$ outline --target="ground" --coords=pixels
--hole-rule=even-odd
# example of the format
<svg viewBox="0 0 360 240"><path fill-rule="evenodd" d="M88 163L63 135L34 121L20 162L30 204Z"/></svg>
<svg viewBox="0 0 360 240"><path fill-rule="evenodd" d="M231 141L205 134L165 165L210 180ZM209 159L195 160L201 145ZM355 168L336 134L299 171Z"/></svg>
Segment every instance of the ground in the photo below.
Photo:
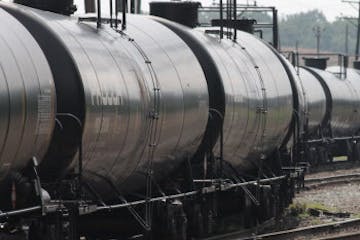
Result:
<svg viewBox="0 0 360 240"><path fill-rule="evenodd" d="M296 196L293 202L287 210L284 216L281 220L277 230L282 230L309 226L327 223L342 221L349 219L360 218L360 183L358 182L349 182L340 184L321 186L308 190L300 191ZM335 170L324 172L320 172L307 175L307 178L312 178L332 176L347 174L360 173L360 167L349 169ZM313 235L315 236L305 236L293 238L297 240L308 239L318 239L325 236ZM358 231L360 228L356 228L340 230L334 233L330 233L333 235L351 231Z"/></svg>

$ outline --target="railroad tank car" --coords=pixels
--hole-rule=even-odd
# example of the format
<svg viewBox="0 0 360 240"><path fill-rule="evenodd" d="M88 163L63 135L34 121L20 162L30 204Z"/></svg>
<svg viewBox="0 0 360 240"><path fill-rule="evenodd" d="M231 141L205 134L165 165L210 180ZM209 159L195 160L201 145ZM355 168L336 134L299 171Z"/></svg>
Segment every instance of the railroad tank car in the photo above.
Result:
<svg viewBox="0 0 360 240"><path fill-rule="evenodd" d="M353 136L358 130L360 126L359 121L358 107L360 103L359 100L359 96L357 92L356 87L352 82L356 83L358 76L350 73L346 79L342 79L327 71L324 71L312 68L305 68L314 76L315 76L322 86L323 91L318 92L323 98L320 111L322 118L322 122L326 121L330 124L331 130L331 136L336 137ZM325 116L323 115L324 111L323 107L324 99L326 99L326 111ZM309 93L310 98L315 97L315 93ZM310 106L314 104L309 101ZM307 91L311 91L309 86ZM318 83L314 83L315 87ZM325 98L323 93L325 93Z"/></svg>
<svg viewBox="0 0 360 240"><path fill-rule="evenodd" d="M83 215L90 214L89 218L99 229L106 226L105 218L115 229L123 222L126 229L132 222L118 212L113 214L113 208L122 207L148 232L153 202L162 210L161 218L180 228L181 238L185 239L183 228L187 223L194 226L211 225L218 209L232 206L216 206L222 192L230 189L235 198L224 194L227 200L242 202L234 205L244 217L262 221L267 219L260 214L271 216L288 203L293 193L293 175L283 172L277 156L272 154L303 133L300 129L306 110L306 89L288 62L270 46L251 34L240 32L236 41L214 37L195 29L190 29L162 18L127 15L127 29L112 28L109 24L97 24L93 18L70 17L7 3L0 3L0 18L5 30L11 26L11 34L0 30L0 37L7 43L0 46L9 56L0 57L1 65L6 76L1 84L8 84L8 102L4 101L4 112L9 111L9 119L1 125L3 133L13 131L13 125L23 120L20 135L25 139L17 145L11 138L5 138L0 143L13 154L21 153L21 158L3 156L2 161L11 161L12 167L1 172L0 178L10 178L9 191L5 192L14 214L40 210L39 223L53 229L52 222L43 217L54 207L55 222L63 226L77 226L79 218L84 219ZM347 134L348 126L355 123L355 116L341 118L335 121L335 130ZM40 198L40 208L35 207L17 212L17 198L28 199L31 207L34 202L32 194ZM218 175L209 173L223 163L228 163L231 167ZM28 190L18 193L18 185L33 186L29 183L35 182L35 192ZM27 167L34 156L39 160L40 166ZM44 188L52 199L44 200L40 188ZM254 219L252 209L259 205L261 209ZM145 220L140 219L137 207L146 213ZM25 109L23 115L6 109ZM259 173L264 162L266 166L265 172ZM13 179L13 172L24 176ZM239 178L245 192L240 192ZM152 194L152 186L160 195ZM46 204L56 203L48 210ZM338 96L340 103L349 104ZM74 188L79 190L79 196L74 194ZM13 65L19 70L12 74ZM20 88L24 93L17 95ZM339 124L348 119L344 126ZM145 187L148 195L143 196ZM32 120L24 121L30 115ZM40 179L47 183L42 186ZM99 215L90 215L99 211ZM0 212L0 217L7 215ZM127 197L134 202L129 203Z"/></svg>
<svg viewBox="0 0 360 240"><path fill-rule="evenodd" d="M326 71L310 67L301 67L299 71L307 97L307 105L309 110L307 116L304 139L305 146L304 151L308 162L315 165L332 162L336 156L347 156L348 161L354 161L359 159L359 145L358 141L359 127L359 116L358 112L359 100L358 83L359 75L354 69L348 68L343 73L338 65L326 69Z"/></svg>
<svg viewBox="0 0 360 240"><path fill-rule="evenodd" d="M130 191L141 187L148 161L151 161L157 177L169 172L196 149L204 132L208 116L208 99L206 81L200 66L192 52L178 36L161 24L143 17L132 16L126 34L121 34L109 28L97 29L93 23L79 23L76 19L28 8L3 4L2 11L7 13L6 18L16 19L23 24L39 43L53 70L57 92L58 114L72 114L80 120L83 128L82 139L84 158L84 169L87 179L99 187L104 195L112 191L106 188L105 178L125 190ZM76 161L74 148L67 152L50 152L44 162L41 173L49 177L62 175ZM69 131L69 138L79 138L77 131ZM64 144L64 138L52 139L58 145ZM71 72L73 76L63 76ZM153 35L155 29L159 34Z"/></svg>
<svg viewBox="0 0 360 240"><path fill-rule="evenodd" d="M0 43L1 52L0 91L0 109L1 113L0 122L0 143L1 147L0 164L0 180L2 181L6 175L12 171L25 168L30 157L37 156L40 162L43 158L49 145L55 123L56 102L55 95L54 79L45 55L37 42L22 24L12 17L6 11L1 10L0 14L2 19L0 32L1 36Z"/></svg>
<svg viewBox="0 0 360 240"><path fill-rule="evenodd" d="M210 107L223 115L224 147L225 159L242 170L256 167L260 154L267 154L281 144L289 128L292 117L292 91L289 77L277 55L267 46L249 34L242 33L238 44L224 40L220 44L216 39L167 21L136 16L130 16L126 36L106 27L100 30L96 29L94 24L85 22L78 23L76 19L23 7L16 7L4 4L3 9L19 20L38 41L54 70L60 66L59 61L71 61L75 67L69 66L68 72L73 72L72 79L60 80L59 69L54 73L59 109L58 113L70 113L78 117L83 126L82 140L84 156L84 169L92 183L100 185L104 191L104 177L125 190L132 190L141 184L149 158L153 158L153 162L156 175L164 175L195 151L206 126L208 106L205 76L209 85L220 86L224 91L225 100L219 93L219 88L209 88ZM74 163L73 157L74 149L69 149L68 153L48 153L42 168L45 176L58 176L67 171L68 167ZM65 80L70 85L76 85L77 93L67 93L66 84L61 85ZM215 142L217 138L207 139L211 131L217 133L212 127L208 127L203 141ZM152 110L159 118L152 122L146 118ZM212 69L208 70L198 62L205 61L212 63ZM62 144L64 138L53 139L54 144ZM210 71L215 71L216 79L209 79ZM153 153L147 146L152 144L157 145ZM55 57L54 48L64 53ZM50 46L48 38L54 39L55 45ZM200 50L193 49L196 44L203 46ZM199 59L201 54L205 55L208 59ZM155 28L159 34L152 34ZM211 100L222 102L212 104ZM74 135L74 131L65 134ZM152 106L153 101L159 106ZM189 36L187 41L185 35Z"/></svg>
<svg viewBox="0 0 360 240"><path fill-rule="evenodd" d="M360 78L359 70L352 68L347 68L345 77L352 91L352 95L354 96L353 101L353 112L356 117L354 118L358 119L354 121L359 121L359 113L360 93L360 89L359 76ZM341 70L340 67L336 66L331 66L333 67L328 67L326 70L332 73L336 76L340 78L344 77L338 74L342 71ZM352 127L353 131L352 132L352 136L357 136L359 133L360 128L360 124L356 124L358 125Z"/></svg>
<svg viewBox="0 0 360 240"><path fill-rule="evenodd" d="M307 113L306 126L308 133L311 134L316 133L320 128L326 124L326 120L325 116L327 112L327 100L324 88L319 80L310 72L305 68L299 68L299 76L301 80L306 96Z"/></svg>
<svg viewBox="0 0 360 240"><path fill-rule="evenodd" d="M174 31L190 46L197 56L208 76L209 97L213 100L209 108L217 110L211 115L221 114L223 118L223 124L222 129L224 137L223 148L224 158L235 167L244 171L257 167L261 154L268 155L277 147L281 145L289 129L293 113L293 94L288 74L276 53L268 46L250 34L243 32L239 32L239 40L235 43L230 40L222 39L220 43L217 37L212 37L202 32L195 30L191 30L163 19L155 18L155 20L160 22ZM216 118L214 116L213 123L209 123L206 136L210 136L214 130Z"/></svg>

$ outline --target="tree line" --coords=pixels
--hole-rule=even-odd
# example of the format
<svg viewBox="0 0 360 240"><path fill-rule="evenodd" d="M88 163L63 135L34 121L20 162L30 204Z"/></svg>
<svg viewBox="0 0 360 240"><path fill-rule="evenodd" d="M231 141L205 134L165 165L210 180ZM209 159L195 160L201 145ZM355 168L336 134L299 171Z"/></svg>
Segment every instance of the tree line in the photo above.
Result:
<svg viewBox="0 0 360 240"><path fill-rule="evenodd" d="M340 18L337 18L334 22L329 22L321 11L317 10L313 10L311 11L288 15L279 19L279 24L280 46L283 48L290 48L295 49L296 43L300 49L316 49L316 38L314 32L315 27L320 27L321 31L320 48L321 51L345 53L346 26L348 26L348 50L350 54L354 54L356 41L357 30L356 26L357 22ZM238 19L245 18L243 19L249 18L257 20L258 23L271 23L272 19L271 15L263 13L239 13ZM214 18L218 18L218 14L212 13L200 13L199 18L201 23L208 22ZM272 37L272 31L269 29L263 29L263 38L271 43Z"/></svg>
<svg viewBox="0 0 360 240"><path fill-rule="evenodd" d="M323 13L317 10L307 12L289 15L279 21L279 29L281 45L283 47L295 47L297 42L300 48L305 48L316 49L316 39L314 31L319 26L321 31L320 46L320 51L341 52L345 52L346 50L345 44L346 40L346 26L348 26L348 49L350 54L353 54L355 50L356 38L357 32L356 23L346 19L339 18L332 22L328 21Z"/></svg>

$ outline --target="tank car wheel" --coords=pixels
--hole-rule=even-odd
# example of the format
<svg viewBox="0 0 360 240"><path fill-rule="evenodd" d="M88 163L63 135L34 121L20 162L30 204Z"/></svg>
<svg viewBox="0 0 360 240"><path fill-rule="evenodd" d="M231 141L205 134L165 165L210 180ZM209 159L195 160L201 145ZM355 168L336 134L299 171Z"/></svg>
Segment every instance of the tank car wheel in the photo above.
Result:
<svg viewBox="0 0 360 240"><path fill-rule="evenodd" d="M272 189L270 185L263 185L261 191L261 205L259 214L259 218L260 222L263 222L272 217L274 211L273 208L272 199L272 195L271 193Z"/></svg>
<svg viewBox="0 0 360 240"><path fill-rule="evenodd" d="M316 166L318 165L318 157L316 148L312 147L307 151L307 157L308 163L309 161L311 165Z"/></svg>
<svg viewBox="0 0 360 240"><path fill-rule="evenodd" d="M320 146L319 148L318 146L318 162L320 165L325 163L329 162L330 158L329 159L329 155L325 147Z"/></svg>
<svg viewBox="0 0 360 240"><path fill-rule="evenodd" d="M40 222L36 221L38 222L34 222L30 225L29 232L29 240L58 240L60 239L56 237L56 230L53 228L42 222Z"/></svg>
<svg viewBox="0 0 360 240"><path fill-rule="evenodd" d="M192 215L190 219L190 224L189 226L191 234L195 236L196 237L203 237L204 235L204 228L203 224L204 218L202 212L201 205L199 204L195 204L193 207L192 211Z"/></svg>
<svg viewBox="0 0 360 240"><path fill-rule="evenodd" d="M245 201L244 208L244 215L243 213L244 226L245 228L249 228L253 227L256 221L256 219L254 219L253 208L252 203L250 199L247 195L244 195L244 203Z"/></svg>
<svg viewBox="0 0 360 240"><path fill-rule="evenodd" d="M188 220L186 215L184 211L182 203L179 201L174 201L171 208L173 208L169 211L172 212L172 216L169 220L171 221L170 230L171 239L174 240L186 240L187 238L187 226Z"/></svg>
<svg viewBox="0 0 360 240"><path fill-rule="evenodd" d="M44 236L42 236L40 228L41 227L37 224L39 223L34 223L30 226L29 231L29 240L44 240L47 238Z"/></svg>
<svg viewBox="0 0 360 240"><path fill-rule="evenodd" d="M150 232L141 238L139 239L158 239L159 235L161 238L159 239L174 240L186 240L188 231L188 219L183 207L183 203L178 200L174 200L174 201L161 204L158 209L155 223L153 227L152 232Z"/></svg>

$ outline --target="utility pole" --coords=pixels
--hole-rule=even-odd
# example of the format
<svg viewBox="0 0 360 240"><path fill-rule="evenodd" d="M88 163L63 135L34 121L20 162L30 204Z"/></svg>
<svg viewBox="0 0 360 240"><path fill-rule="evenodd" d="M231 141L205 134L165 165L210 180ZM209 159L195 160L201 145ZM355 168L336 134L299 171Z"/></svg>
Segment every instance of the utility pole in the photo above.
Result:
<svg viewBox="0 0 360 240"><path fill-rule="evenodd" d="M345 35L345 52L348 57L349 51L349 28L348 24L346 24Z"/></svg>
<svg viewBox="0 0 360 240"><path fill-rule="evenodd" d="M358 18L357 33L356 49L355 57L355 60L358 60L359 56L359 51L360 35L360 1L357 3L359 4L358 9Z"/></svg>
<svg viewBox="0 0 360 240"><path fill-rule="evenodd" d="M324 31L324 29L323 29L319 26L315 26L317 27L313 27L313 31L316 38L317 54L318 58L320 55L320 42L322 31Z"/></svg>

